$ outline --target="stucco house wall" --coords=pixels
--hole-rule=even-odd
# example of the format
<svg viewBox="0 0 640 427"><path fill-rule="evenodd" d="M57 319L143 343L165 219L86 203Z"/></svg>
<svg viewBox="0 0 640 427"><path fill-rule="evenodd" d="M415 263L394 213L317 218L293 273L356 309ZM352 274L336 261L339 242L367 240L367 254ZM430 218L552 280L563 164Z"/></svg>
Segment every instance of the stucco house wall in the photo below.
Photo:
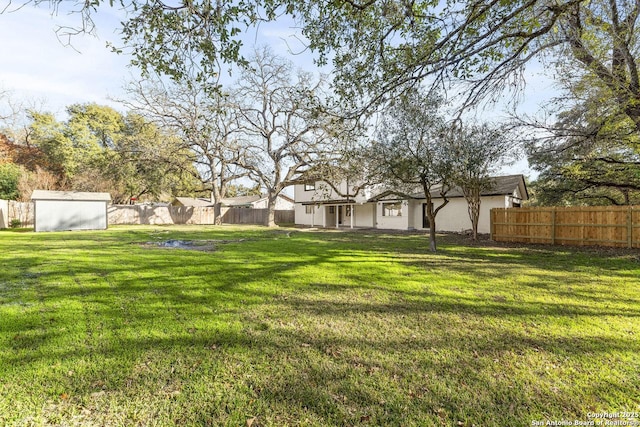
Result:
<svg viewBox="0 0 640 427"><path fill-rule="evenodd" d="M376 214L375 216L376 205L372 203L369 203L361 205L355 205L354 208L355 213L354 222L354 227L375 227L375 222Z"/></svg>
<svg viewBox="0 0 640 427"><path fill-rule="evenodd" d="M436 217L436 231L460 232L471 229L471 222L469 217L467 203L465 199L460 197L449 199L449 203L443 209L439 211ZM497 207L508 207L508 196L483 196L481 199L480 214L478 224L478 233L490 233L490 209ZM418 200L413 202L412 216L415 229L423 229L422 206L427 200ZM442 203L442 199L435 199L434 203L437 207Z"/></svg>
<svg viewBox="0 0 640 427"><path fill-rule="evenodd" d="M287 198L286 198L281 195L280 194L276 200L276 204L275 209L278 210L293 210L295 206L295 203ZM263 198L251 204L254 209L268 209L268 198Z"/></svg>
<svg viewBox="0 0 640 427"><path fill-rule="evenodd" d="M376 227L383 229L406 230L409 228L409 218L410 214L409 203L405 200L399 200L395 201L376 202ZM400 203L401 207L400 211L401 215L399 216L396 215L390 216L385 215L383 211L383 205L386 203Z"/></svg>

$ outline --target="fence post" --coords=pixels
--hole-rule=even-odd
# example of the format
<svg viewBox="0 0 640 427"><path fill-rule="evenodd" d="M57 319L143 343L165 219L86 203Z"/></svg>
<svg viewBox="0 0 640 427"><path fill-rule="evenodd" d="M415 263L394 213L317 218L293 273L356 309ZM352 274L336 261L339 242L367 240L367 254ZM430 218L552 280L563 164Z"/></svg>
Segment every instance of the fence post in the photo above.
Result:
<svg viewBox="0 0 640 427"><path fill-rule="evenodd" d="M633 217L632 206L630 205L628 209L627 220L627 232L628 248L632 249L633 245Z"/></svg>
<svg viewBox="0 0 640 427"><path fill-rule="evenodd" d="M552 209L551 215L552 213L551 222L551 237L552 245L556 245L556 209L554 206Z"/></svg>
<svg viewBox="0 0 640 427"><path fill-rule="evenodd" d="M580 239L581 246L585 246L585 226L586 220L585 216L584 207L580 206L580 216L581 232L580 236L581 240ZM587 214L592 211L589 211L591 210L587 211Z"/></svg>
<svg viewBox="0 0 640 427"><path fill-rule="evenodd" d="M495 241L494 234L495 236L495 208L492 208L490 211L490 240Z"/></svg>

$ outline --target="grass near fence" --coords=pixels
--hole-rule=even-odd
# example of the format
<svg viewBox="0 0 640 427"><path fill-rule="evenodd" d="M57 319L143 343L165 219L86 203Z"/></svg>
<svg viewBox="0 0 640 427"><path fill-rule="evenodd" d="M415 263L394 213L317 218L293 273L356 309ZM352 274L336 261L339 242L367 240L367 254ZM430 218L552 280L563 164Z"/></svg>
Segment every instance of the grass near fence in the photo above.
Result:
<svg viewBox="0 0 640 427"><path fill-rule="evenodd" d="M426 236L415 234L316 232L250 227L116 227L104 232L34 233L0 232L0 425L197 425L262 426L304 425L531 426L534 421L593 420L592 414L640 410L640 263L637 252L600 252L591 250L470 246L458 237L441 237L440 253L429 254ZM179 239L201 241L197 250L163 248L156 243Z"/></svg>

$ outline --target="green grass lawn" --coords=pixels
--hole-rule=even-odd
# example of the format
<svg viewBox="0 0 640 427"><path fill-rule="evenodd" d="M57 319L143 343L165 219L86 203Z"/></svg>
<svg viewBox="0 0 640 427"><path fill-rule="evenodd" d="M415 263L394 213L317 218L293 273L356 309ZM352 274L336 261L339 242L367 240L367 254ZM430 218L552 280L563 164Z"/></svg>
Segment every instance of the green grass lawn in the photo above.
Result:
<svg viewBox="0 0 640 427"><path fill-rule="evenodd" d="M439 253L429 254L426 236L415 234L316 232L250 227L208 226L116 227L104 232L43 233L0 231L0 425L117 425L342 426L349 425L434 426L531 426L535 420L594 420L589 413L640 412L640 262L639 253L540 247L473 246L456 237L441 237ZM208 240L214 251L169 249L150 244L170 239Z"/></svg>

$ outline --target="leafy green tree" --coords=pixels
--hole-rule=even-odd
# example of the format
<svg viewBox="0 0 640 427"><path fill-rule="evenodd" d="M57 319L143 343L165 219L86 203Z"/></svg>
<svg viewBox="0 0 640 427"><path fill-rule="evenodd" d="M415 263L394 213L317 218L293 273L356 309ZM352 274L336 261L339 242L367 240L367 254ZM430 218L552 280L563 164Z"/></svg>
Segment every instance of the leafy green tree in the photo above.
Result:
<svg viewBox="0 0 640 427"><path fill-rule="evenodd" d="M441 99L431 96L418 88L413 88L397 99L383 113L383 118L376 140L369 149L369 182L379 182L391 189L408 194L420 191L426 200L425 213L430 223L429 242L431 252L436 252L436 216L449 202L447 195L453 183L454 177L454 151L449 149L447 138L448 127L439 112L442 105ZM442 198L442 203L435 205L435 198Z"/></svg>
<svg viewBox="0 0 640 427"><path fill-rule="evenodd" d="M613 204L617 205L638 203L640 199L640 135L634 122L611 95L611 91L596 84L587 75L565 77L564 81L566 94L555 102L554 119L551 123L522 117L519 122L530 132L525 141L530 165L541 173L535 184L537 203L546 205L603 204Z"/></svg>
<svg viewBox="0 0 640 427"><path fill-rule="evenodd" d="M23 171L21 169L18 165L11 163L2 163L0 166L0 199L11 200L16 200L20 197L19 188L19 183L20 177Z"/></svg>
<svg viewBox="0 0 640 427"><path fill-rule="evenodd" d="M82 191L100 191L111 192L114 203L125 203L134 198L139 199L145 195L155 199L184 187L189 191L193 191L193 184L185 175L184 170L193 170L193 165L188 162L188 153L180 147L180 141L172 134L165 132L139 115L132 113L124 115L110 107L93 104L79 104L68 107L69 120L60 122L50 113L31 112L32 122L28 132L30 144L40 149L46 158L47 169L58 176L57 187ZM173 157L172 161L166 160Z"/></svg>
<svg viewBox="0 0 640 427"><path fill-rule="evenodd" d="M68 107L67 112L70 118L67 123L71 134L75 135L78 140L77 144L80 145L80 138L87 140L87 143L95 144L103 148L114 148L117 144L117 140L124 130L125 123L123 115L111 107L99 105L94 103L86 104L75 104Z"/></svg>
<svg viewBox="0 0 640 427"><path fill-rule="evenodd" d="M130 113L122 117L123 125L121 130L112 149L106 149L100 159L95 165L103 186L108 186L112 195L112 199L117 203L128 203L131 199L140 200L145 197L155 200L167 195L174 195L179 191L191 192L193 188L193 183L183 171L193 167L188 161L188 153L180 147L181 142L176 136L166 132L137 113Z"/></svg>
<svg viewBox="0 0 640 427"><path fill-rule="evenodd" d="M240 55L241 38L248 27L286 15L294 17L320 64L333 63L337 79L336 89L348 99L363 99L373 102L384 100L387 94L430 77L436 84L455 80L469 84L465 105L471 105L521 83L522 68L531 60L543 58L568 60L612 90L618 103L635 124L640 126L640 86L635 58L638 41L634 34L640 12L637 2L624 0L571 0L552 2L545 0L479 1L452 0L444 2L433 0L355 0L328 2L317 0L265 0L230 2L214 0L193 0L170 3L141 0L109 2L129 13L122 27L123 42L134 55L134 63L146 71L154 70L179 80L191 75L202 81L210 81L221 62L246 62ZM98 6L106 1L84 3L78 10L82 19L80 30L90 31L93 27L92 15ZM68 6L61 0L35 0L35 4L45 4L58 11L76 8L76 3Z"/></svg>
<svg viewBox="0 0 640 427"><path fill-rule="evenodd" d="M69 136L65 124L57 120L53 114L33 111L30 112L31 122L29 126L28 137L28 144L38 147L44 155L51 171L58 175L61 182L67 180L72 179L80 167L82 161L87 160L75 149L74 142Z"/></svg>
<svg viewBox="0 0 640 427"><path fill-rule="evenodd" d="M258 196L262 194L259 184L254 185L253 187L248 187L242 184L229 184L227 191L227 196L230 197L253 196Z"/></svg>
<svg viewBox="0 0 640 427"><path fill-rule="evenodd" d="M459 187L467 202L469 216L472 226L472 239L477 241L477 232L481 203L481 196L483 192L491 188L493 184L491 177L506 160L507 156L514 148L514 144L510 142L505 131L501 128L484 124L479 125L455 126L449 131L448 144L454 159L452 183Z"/></svg>

